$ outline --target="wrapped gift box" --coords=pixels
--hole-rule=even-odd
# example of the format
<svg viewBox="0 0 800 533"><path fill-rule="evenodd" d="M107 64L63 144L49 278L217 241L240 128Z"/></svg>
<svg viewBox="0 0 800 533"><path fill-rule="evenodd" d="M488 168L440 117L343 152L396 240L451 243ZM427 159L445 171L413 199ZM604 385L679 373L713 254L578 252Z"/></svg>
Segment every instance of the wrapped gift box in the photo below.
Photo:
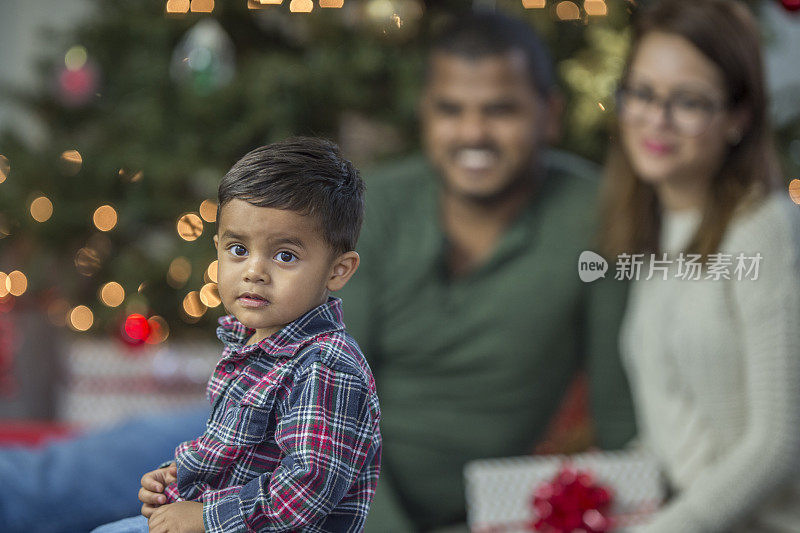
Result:
<svg viewBox="0 0 800 533"><path fill-rule="evenodd" d="M596 484L610 488L613 495L611 515L617 518L620 525L614 531L624 531L625 527L645 522L648 516L658 508L664 498L664 488L657 464L653 459L639 452L628 451L584 453L570 456L558 455L527 456L523 457L481 460L468 463L465 468L465 476L468 522L473 533L519 533L530 532L537 517L532 503L534 492L541 485L550 482L565 465L592 475Z"/></svg>

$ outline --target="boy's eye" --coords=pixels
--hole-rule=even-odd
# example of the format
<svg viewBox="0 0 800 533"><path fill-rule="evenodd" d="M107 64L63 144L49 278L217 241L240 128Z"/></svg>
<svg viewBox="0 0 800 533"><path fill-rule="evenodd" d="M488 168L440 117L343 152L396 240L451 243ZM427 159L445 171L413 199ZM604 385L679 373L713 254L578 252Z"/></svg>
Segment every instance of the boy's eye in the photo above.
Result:
<svg viewBox="0 0 800 533"><path fill-rule="evenodd" d="M243 246L239 244L236 244L229 246L228 250L229 250L231 254L237 257L243 257L247 255L247 249Z"/></svg>
<svg viewBox="0 0 800 533"><path fill-rule="evenodd" d="M293 254L286 251L282 251L275 255L275 259L280 262L287 263L291 263L297 260L297 257Z"/></svg>

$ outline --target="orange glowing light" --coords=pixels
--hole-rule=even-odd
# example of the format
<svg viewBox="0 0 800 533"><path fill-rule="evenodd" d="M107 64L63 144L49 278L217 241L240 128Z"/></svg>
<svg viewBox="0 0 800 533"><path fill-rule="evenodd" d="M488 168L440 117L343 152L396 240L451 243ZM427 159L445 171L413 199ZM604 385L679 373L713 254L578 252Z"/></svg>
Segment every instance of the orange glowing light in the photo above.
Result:
<svg viewBox="0 0 800 533"><path fill-rule="evenodd" d="M122 304L126 295L123 287L119 283L111 281L103 285L100 291L100 299L107 307L116 307Z"/></svg>
<svg viewBox="0 0 800 533"><path fill-rule="evenodd" d="M83 305L79 305L72 309L69 315L69 324L74 330L83 332L91 328L94 318L91 309Z"/></svg>
<svg viewBox="0 0 800 533"><path fill-rule="evenodd" d="M527 9L533 9L544 8L546 5L546 0L522 0L523 7Z"/></svg>
<svg viewBox="0 0 800 533"><path fill-rule="evenodd" d="M320 8L342 8L343 6L344 0L319 0L319 4Z"/></svg>
<svg viewBox="0 0 800 533"><path fill-rule="evenodd" d="M166 9L167 13L185 13L189 11L190 5L190 0L168 0L166 5Z"/></svg>
<svg viewBox="0 0 800 533"><path fill-rule="evenodd" d="M9 160L4 156L0 154L0 183L3 183L7 178L10 172L10 167Z"/></svg>
<svg viewBox="0 0 800 533"><path fill-rule="evenodd" d="M206 273L210 281L214 283L218 283L218 262L219 261L215 260L211 263L210 263Z"/></svg>
<svg viewBox="0 0 800 533"><path fill-rule="evenodd" d="M203 233L203 223L200 217L195 213L187 213L180 217L177 223L177 231L181 238L187 241L194 241Z"/></svg>
<svg viewBox="0 0 800 533"><path fill-rule="evenodd" d="M313 9L313 0L291 0L290 7L290 11L294 13L310 13Z"/></svg>
<svg viewBox="0 0 800 533"><path fill-rule="evenodd" d="M192 12L211 13L214 9L214 0L191 0L191 4L190 8Z"/></svg>
<svg viewBox="0 0 800 533"><path fill-rule="evenodd" d="M27 290L28 284L27 277L20 271L16 270L9 273L5 281L6 288L9 293L14 296L20 296Z"/></svg>
<svg viewBox="0 0 800 533"><path fill-rule="evenodd" d="M118 217L116 210L111 205L103 205L96 209L93 215L93 221L96 227L101 231L107 232L114 228L117 225Z"/></svg>
<svg viewBox="0 0 800 533"><path fill-rule="evenodd" d="M201 288L200 295L200 299L202 303L206 306L210 308L217 307L221 302L221 301L216 283L207 283Z"/></svg>
<svg viewBox="0 0 800 533"><path fill-rule="evenodd" d="M184 257L177 257L170 263L167 274L167 283L174 288L178 288L184 285L188 280L191 274L192 267L190 262Z"/></svg>
<svg viewBox="0 0 800 533"><path fill-rule="evenodd" d="M607 15L607 6L604 0L584 0L584 9L588 15L593 16L603 16Z"/></svg>
<svg viewBox="0 0 800 533"><path fill-rule="evenodd" d="M4 272L0 271L0 298L5 298L9 294L8 285L8 275Z"/></svg>
<svg viewBox="0 0 800 533"><path fill-rule="evenodd" d="M793 179L789 184L788 188L790 197L794 203L800 205L800 179Z"/></svg>
<svg viewBox="0 0 800 533"><path fill-rule="evenodd" d="M202 301L198 292L196 291L192 291L186 295L183 301L183 310L190 318L200 318L206 311L207 307Z"/></svg>
<svg viewBox="0 0 800 533"><path fill-rule="evenodd" d="M215 201L209 199L205 199L200 205L199 209L199 213L202 219L209 223L214 223L216 220L217 209L217 205Z"/></svg>
<svg viewBox="0 0 800 533"><path fill-rule="evenodd" d="M158 344L163 342L169 337L169 325L163 317L156 315L147 320L150 330L150 335L144 340L148 344Z"/></svg>
<svg viewBox="0 0 800 533"><path fill-rule="evenodd" d="M60 157L60 166L63 172L68 176L73 176L79 172L82 166L82 155L76 150L67 150L62 153Z"/></svg>
<svg viewBox="0 0 800 533"><path fill-rule="evenodd" d="M53 204L46 196L40 196L33 200L30 206L30 213L33 219L39 222L45 222L53 215Z"/></svg>
<svg viewBox="0 0 800 533"><path fill-rule="evenodd" d="M574 2L570 1L561 1L556 7L556 14L560 20L576 20L580 19L580 10Z"/></svg>

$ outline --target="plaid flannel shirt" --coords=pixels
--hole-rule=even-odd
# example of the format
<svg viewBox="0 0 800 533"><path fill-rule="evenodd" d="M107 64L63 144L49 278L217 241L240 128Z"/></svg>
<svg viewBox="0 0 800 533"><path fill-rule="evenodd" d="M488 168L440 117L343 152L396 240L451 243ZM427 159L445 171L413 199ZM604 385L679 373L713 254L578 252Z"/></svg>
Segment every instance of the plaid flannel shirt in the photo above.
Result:
<svg viewBox="0 0 800 533"><path fill-rule="evenodd" d="M356 532L362 529L377 483L380 466L381 438L379 428L380 410L372 373L356 342L345 332L339 298L329 298L328 302L312 310L256 345L243 345L253 332L231 316L221 318L217 334L226 346L206 389L213 408L203 436L180 444L176 450L178 481L165 489L169 502L184 500L202 501L205 527L208 533L260 531Z"/></svg>

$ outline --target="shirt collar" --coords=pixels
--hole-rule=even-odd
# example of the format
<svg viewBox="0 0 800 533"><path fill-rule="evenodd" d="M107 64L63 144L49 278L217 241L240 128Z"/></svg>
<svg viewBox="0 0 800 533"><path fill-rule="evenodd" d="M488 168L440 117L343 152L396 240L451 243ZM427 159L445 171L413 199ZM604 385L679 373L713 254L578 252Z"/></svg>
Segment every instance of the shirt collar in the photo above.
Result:
<svg viewBox="0 0 800 533"><path fill-rule="evenodd" d="M322 334L345 329L341 307L341 299L334 297L329 297L326 303L312 309L274 334L256 344L244 345L256 330L245 326L232 315L221 317L218 321L220 325L217 329L217 336L233 354L244 356L261 349L265 354L277 357L292 357L311 339Z"/></svg>

